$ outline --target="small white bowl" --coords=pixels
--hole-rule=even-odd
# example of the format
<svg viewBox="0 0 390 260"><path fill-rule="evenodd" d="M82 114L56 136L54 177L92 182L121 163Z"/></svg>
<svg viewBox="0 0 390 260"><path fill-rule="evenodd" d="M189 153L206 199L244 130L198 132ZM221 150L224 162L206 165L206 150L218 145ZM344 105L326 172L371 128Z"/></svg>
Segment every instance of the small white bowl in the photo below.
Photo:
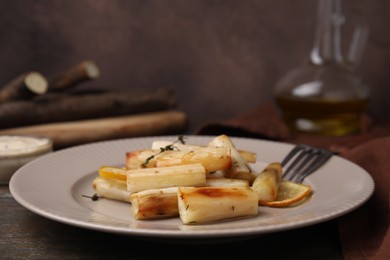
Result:
<svg viewBox="0 0 390 260"><path fill-rule="evenodd" d="M14 172L22 166L27 163L35 159L40 156L52 151L53 147L52 141L49 138L41 137L23 136L17 135L0 135L0 184L8 184Z"/></svg>

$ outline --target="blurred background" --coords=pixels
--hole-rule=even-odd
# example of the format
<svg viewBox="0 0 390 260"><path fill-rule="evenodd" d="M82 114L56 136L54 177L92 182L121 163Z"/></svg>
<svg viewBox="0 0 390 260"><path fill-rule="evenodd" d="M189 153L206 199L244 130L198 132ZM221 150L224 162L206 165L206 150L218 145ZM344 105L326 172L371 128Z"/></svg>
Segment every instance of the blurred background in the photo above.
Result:
<svg viewBox="0 0 390 260"><path fill-rule="evenodd" d="M189 1L175 0L154 1L142 0L85 0L81 1L49 0L26 1L2 0L0 4L0 61L0 88L18 75L26 71L35 70L49 76L88 58L98 64L101 74L98 79L83 83L83 87L96 86L110 89L147 89L152 91L160 87L172 87L178 95L179 109L188 114L190 130L206 122L226 119L236 116L265 102L272 101L272 91L276 81L292 69L303 63L308 57L313 44L316 18L316 1L308 0L287 1L283 0L193 0ZM386 0L342 0L344 13L357 13L367 20L370 31L368 42L358 70L363 80L371 89L369 112L374 118L382 120L390 118L390 35L387 28L390 23L390 2Z"/></svg>

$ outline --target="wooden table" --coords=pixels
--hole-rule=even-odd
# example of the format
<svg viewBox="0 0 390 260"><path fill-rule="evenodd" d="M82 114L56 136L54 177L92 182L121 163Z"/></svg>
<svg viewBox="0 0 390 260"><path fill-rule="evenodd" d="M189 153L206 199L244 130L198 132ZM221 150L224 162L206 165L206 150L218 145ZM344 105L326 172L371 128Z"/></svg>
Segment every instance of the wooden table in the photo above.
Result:
<svg viewBox="0 0 390 260"><path fill-rule="evenodd" d="M343 259L338 238L336 222L331 221L307 227L265 235L249 239L231 242L214 244L181 244L137 239L127 236L107 233L90 230L67 225L42 217L24 208L15 201L10 193L8 185L0 185L0 259L143 259L148 259L155 255L165 259L171 257L178 259L206 257L220 256L241 257L237 259Z"/></svg>

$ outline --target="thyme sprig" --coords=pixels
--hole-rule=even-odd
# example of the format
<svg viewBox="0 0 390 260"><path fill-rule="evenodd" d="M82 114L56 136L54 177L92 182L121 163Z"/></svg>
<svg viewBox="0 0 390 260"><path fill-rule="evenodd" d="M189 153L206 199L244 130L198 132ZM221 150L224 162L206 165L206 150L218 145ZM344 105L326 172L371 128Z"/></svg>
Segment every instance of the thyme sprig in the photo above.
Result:
<svg viewBox="0 0 390 260"><path fill-rule="evenodd" d="M167 145L164 147L160 147L160 151L157 153L153 155L152 155L145 159L145 160L141 165L141 167L145 168L150 161L158 155L166 151L170 151L177 149L178 151L178 148L174 145L179 142L182 144L185 144L185 137L181 135L177 137L179 138L171 144Z"/></svg>
<svg viewBox="0 0 390 260"><path fill-rule="evenodd" d="M97 201L100 197L95 193L95 194L91 196L85 195L81 195L84 197L89 198L93 201Z"/></svg>

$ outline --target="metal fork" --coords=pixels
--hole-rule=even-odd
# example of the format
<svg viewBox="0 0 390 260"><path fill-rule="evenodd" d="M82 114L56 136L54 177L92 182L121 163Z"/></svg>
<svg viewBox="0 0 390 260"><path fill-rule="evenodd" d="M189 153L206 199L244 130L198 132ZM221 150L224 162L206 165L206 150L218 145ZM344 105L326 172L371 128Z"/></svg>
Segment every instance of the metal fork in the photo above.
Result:
<svg viewBox="0 0 390 260"><path fill-rule="evenodd" d="M325 149L321 149L306 145L302 144L298 144L285 156L281 163L284 169L284 172L281 179L292 181L299 183L302 183L305 178L316 170L329 160L333 153Z"/></svg>

